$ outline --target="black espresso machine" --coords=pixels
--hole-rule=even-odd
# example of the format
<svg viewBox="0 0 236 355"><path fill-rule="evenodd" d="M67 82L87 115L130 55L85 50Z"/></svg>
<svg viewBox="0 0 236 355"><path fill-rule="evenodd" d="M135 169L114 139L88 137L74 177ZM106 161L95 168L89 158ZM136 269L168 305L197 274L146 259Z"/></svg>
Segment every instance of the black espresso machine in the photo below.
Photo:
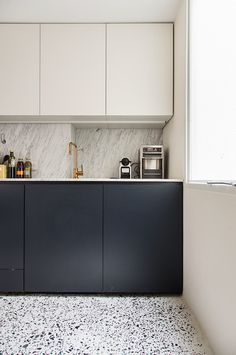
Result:
<svg viewBox="0 0 236 355"><path fill-rule="evenodd" d="M120 161L119 168L119 178L122 179L131 179L131 162L129 158L124 158Z"/></svg>
<svg viewBox="0 0 236 355"><path fill-rule="evenodd" d="M140 154L140 178L145 179L163 179L164 177L164 150L162 145L144 145L146 146L141 146L139 154Z"/></svg>

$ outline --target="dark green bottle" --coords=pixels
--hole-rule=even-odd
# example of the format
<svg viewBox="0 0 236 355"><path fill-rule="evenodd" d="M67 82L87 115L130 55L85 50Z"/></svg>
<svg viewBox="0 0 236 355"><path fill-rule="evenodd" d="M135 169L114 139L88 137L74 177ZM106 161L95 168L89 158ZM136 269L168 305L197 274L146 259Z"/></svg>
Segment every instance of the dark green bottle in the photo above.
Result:
<svg viewBox="0 0 236 355"><path fill-rule="evenodd" d="M11 150L10 155L8 162L8 175L7 173L8 178L16 178L16 162L15 157L13 152Z"/></svg>

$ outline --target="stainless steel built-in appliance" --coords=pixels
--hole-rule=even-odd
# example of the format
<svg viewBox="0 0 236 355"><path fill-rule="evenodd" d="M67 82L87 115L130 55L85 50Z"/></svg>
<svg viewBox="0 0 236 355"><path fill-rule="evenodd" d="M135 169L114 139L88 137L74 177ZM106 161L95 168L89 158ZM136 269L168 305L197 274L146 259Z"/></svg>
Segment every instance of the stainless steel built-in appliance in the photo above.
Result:
<svg viewBox="0 0 236 355"><path fill-rule="evenodd" d="M145 179L160 179L164 178L164 153L163 146L161 145L149 145L145 146L140 147L140 178Z"/></svg>
<svg viewBox="0 0 236 355"><path fill-rule="evenodd" d="M124 179L131 179L131 160L130 162L129 158L124 158L120 161L119 170L119 178Z"/></svg>

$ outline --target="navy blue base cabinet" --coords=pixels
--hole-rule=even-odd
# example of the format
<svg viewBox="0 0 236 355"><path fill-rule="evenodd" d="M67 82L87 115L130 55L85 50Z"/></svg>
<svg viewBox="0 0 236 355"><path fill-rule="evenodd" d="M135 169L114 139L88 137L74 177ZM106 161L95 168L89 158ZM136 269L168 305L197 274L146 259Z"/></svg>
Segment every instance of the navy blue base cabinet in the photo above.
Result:
<svg viewBox="0 0 236 355"><path fill-rule="evenodd" d="M0 239L0 292L93 293L136 293L181 294L183 281L183 183L173 182L66 182L14 182L14 183L0 182L0 224L1 228Z"/></svg>
<svg viewBox="0 0 236 355"><path fill-rule="evenodd" d="M23 291L23 258L24 254L23 250L24 240L24 185L19 185L9 183L11 184L1 184L0 187L0 292L19 292Z"/></svg>
<svg viewBox="0 0 236 355"><path fill-rule="evenodd" d="M98 184L94 185L84 184L56 185L30 185L25 187L26 191L25 262L25 291L30 292L101 292L102 288L102 208L103 186Z"/></svg>
<svg viewBox="0 0 236 355"><path fill-rule="evenodd" d="M104 192L104 292L151 293L182 294L182 252L183 246L182 239L183 231L182 183L121 183L123 184L106 184Z"/></svg>

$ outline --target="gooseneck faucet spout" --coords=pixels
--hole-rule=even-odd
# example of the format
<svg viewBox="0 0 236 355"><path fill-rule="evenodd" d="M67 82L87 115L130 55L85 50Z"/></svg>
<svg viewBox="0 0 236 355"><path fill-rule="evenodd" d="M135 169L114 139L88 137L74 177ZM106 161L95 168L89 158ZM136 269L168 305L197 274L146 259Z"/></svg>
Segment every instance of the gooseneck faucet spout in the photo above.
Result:
<svg viewBox="0 0 236 355"><path fill-rule="evenodd" d="M78 152L77 145L75 143L71 142L69 144L69 155L72 155L74 149L74 161L73 174L73 178L79 178L79 176L83 176L83 165L81 165L81 169L79 171L78 166Z"/></svg>

